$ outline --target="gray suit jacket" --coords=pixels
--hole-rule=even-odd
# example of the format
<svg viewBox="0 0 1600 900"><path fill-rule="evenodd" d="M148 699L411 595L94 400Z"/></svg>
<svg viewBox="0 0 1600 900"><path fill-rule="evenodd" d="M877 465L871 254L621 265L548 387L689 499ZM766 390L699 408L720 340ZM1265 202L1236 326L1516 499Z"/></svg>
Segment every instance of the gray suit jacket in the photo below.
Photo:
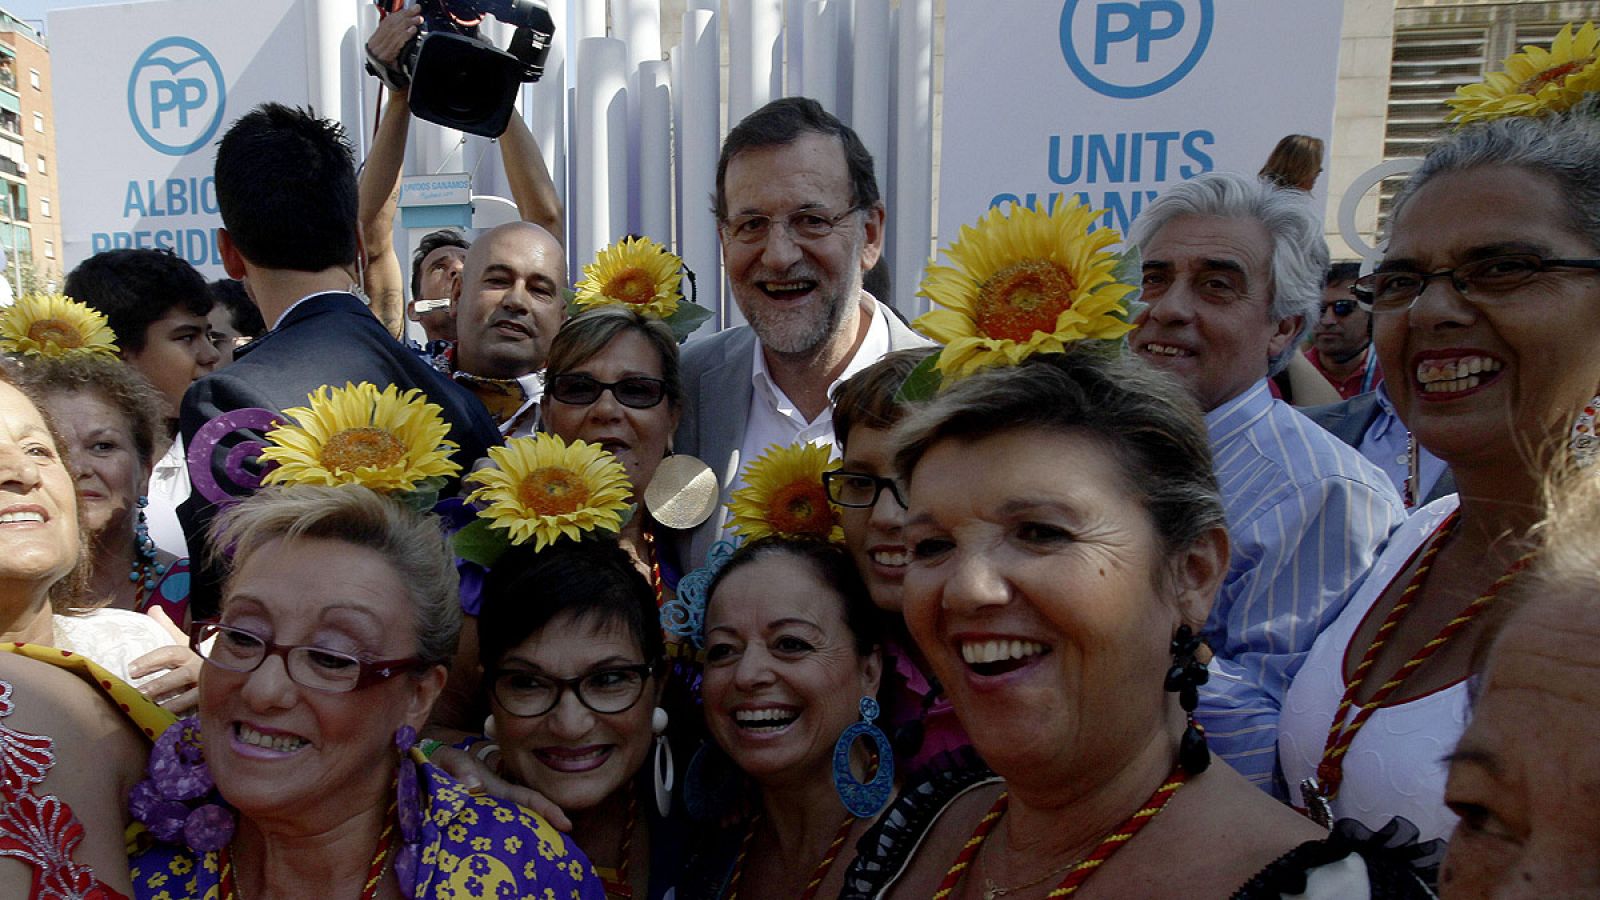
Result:
<svg viewBox="0 0 1600 900"><path fill-rule="evenodd" d="M680 365L686 404L675 435L674 450L700 458L710 466L724 490L747 461L740 458L753 390L750 374L758 342L753 329L743 325L685 345ZM708 550L721 533L727 514L726 506L720 506L710 519L691 532L674 532L670 552L679 573L685 573L704 564ZM911 330L886 304L876 300L875 314L887 317L890 350L931 346L931 341Z"/></svg>
<svg viewBox="0 0 1600 900"><path fill-rule="evenodd" d="M1300 409L1303 414L1350 446L1358 449L1366 432L1383 412L1374 392L1361 393L1339 403ZM1452 473L1446 468L1430 491L1417 508L1457 491Z"/></svg>

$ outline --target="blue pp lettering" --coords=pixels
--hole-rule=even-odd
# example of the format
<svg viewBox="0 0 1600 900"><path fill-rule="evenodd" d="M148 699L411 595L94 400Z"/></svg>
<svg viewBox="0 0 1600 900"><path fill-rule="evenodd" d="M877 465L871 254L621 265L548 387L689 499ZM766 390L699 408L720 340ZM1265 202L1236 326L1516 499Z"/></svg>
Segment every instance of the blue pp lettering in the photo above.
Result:
<svg viewBox="0 0 1600 900"><path fill-rule="evenodd" d="M1102 3L1096 10L1095 45L1095 64L1102 65L1107 64L1110 45L1131 40L1135 42L1135 58L1138 63L1150 62L1150 48L1153 43L1171 39L1181 33L1185 18L1182 7L1174 0L1143 0L1139 3L1119 2ZM1115 17L1120 17L1120 25L1113 30L1111 23ZM1164 15L1165 19L1157 26L1157 18Z"/></svg>
<svg viewBox="0 0 1600 900"><path fill-rule="evenodd" d="M1093 91L1118 99L1136 99L1159 94L1181 81L1192 71L1206 51L1214 24L1214 0L1065 0L1060 21L1060 41L1065 61L1074 75ZM1164 43L1170 47L1155 52Z"/></svg>
<svg viewBox="0 0 1600 900"><path fill-rule="evenodd" d="M208 93L205 83L197 79L185 79L150 82L151 98L151 116L153 129L162 128L162 114L168 112L176 112L178 127L189 127L189 113L200 109L204 106Z"/></svg>
<svg viewBox="0 0 1600 900"><path fill-rule="evenodd" d="M130 120L142 140L153 149L166 155L183 156L205 147L216 134L225 116L226 82L216 57L205 47L193 39L182 36L169 36L156 41L146 48L132 67L127 86L127 103Z"/></svg>

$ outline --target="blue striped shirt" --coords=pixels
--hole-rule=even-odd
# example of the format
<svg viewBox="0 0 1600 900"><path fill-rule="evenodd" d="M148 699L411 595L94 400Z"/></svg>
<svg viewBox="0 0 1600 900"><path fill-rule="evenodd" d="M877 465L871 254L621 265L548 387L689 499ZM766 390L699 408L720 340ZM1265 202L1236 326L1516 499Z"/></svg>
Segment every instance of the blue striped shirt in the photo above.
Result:
<svg viewBox="0 0 1600 900"><path fill-rule="evenodd" d="M1230 566L1205 627L1205 638L1215 654L1196 716L1206 729L1210 748L1258 786L1282 795L1276 774L1276 731L1281 700L1317 635L1336 618L1363 579L1390 533L1407 518L1401 502L1386 475L1354 450L1281 401L1272 398L1266 379L1205 415L1232 546Z"/></svg>

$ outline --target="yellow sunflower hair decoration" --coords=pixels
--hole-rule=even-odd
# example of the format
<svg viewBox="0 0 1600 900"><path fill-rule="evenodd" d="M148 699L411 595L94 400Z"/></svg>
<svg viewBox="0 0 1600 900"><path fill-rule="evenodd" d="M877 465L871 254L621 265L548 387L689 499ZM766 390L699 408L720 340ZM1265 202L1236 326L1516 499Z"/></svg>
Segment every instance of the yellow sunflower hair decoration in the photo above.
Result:
<svg viewBox="0 0 1600 900"><path fill-rule="evenodd" d="M594 262L583 267L584 278L577 284L571 310L574 314L599 306L617 306L666 322L681 343L710 316L710 311L691 302L685 302L681 288L684 275L683 260L649 237L624 238L598 252Z"/></svg>
<svg viewBox="0 0 1600 900"><path fill-rule="evenodd" d="M963 226L956 242L946 250L951 265L929 265L919 293L940 307L916 319L915 328L946 346L928 363L946 378L960 377L989 366L1014 365L1037 353L1061 352L1071 343L1089 339L1116 340L1133 330L1128 306L1139 290L1125 271L1139 266L1108 250L1122 239L1113 228L1090 229L1102 213L1062 199L1048 213L1024 207L994 207L973 226Z"/></svg>
<svg viewBox="0 0 1600 900"><path fill-rule="evenodd" d="M1483 82L1461 87L1448 102L1452 110L1450 118L1460 124L1517 116L1534 116L1565 111L1578 104L1585 94L1600 88L1600 31L1593 22L1583 24L1575 33L1571 23L1563 27L1549 48L1529 45L1506 59L1501 72L1489 73Z"/></svg>
<svg viewBox="0 0 1600 900"><path fill-rule="evenodd" d="M374 384L364 382L339 388L324 385L308 397L309 405L283 411L296 424L282 425L268 432L262 458L280 464L263 478L264 483L297 483L331 485L360 485L386 493L434 492L461 467L449 458L457 445L445 438L449 431L440 406L427 402L421 391L414 389L402 393L393 384L380 390Z"/></svg>
<svg viewBox="0 0 1600 900"><path fill-rule="evenodd" d="M497 468L480 469L466 480L480 486L469 495L469 501L488 504L480 518L490 527L508 532L511 543L519 544L533 539L536 552L564 536L577 540L590 531L619 532L628 511L632 488L621 462L598 445L577 440L569 445L557 436L542 433L509 441L506 445L489 449L490 458ZM494 554L463 553L463 543L457 541L457 553L468 558Z"/></svg>
<svg viewBox="0 0 1600 900"><path fill-rule="evenodd" d="M681 298L682 260L650 238L625 238L599 251L594 262L583 267L584 278L577 284L575 304L581 308L612 304L621 304L642 314L664 319L675 312Z"/></svg>
<svg viewBox="0 0 1600 900"><path fill-rule="evenodd" d="M60 294L28 294L0 313L0 352L55 358L78 354L103 354L114 358L119 351L105 315L82 303Z"/></svg>
<svg viewBox="0 0 1600 900"><path fill-rule="evenodd" d="M838 542L845 539L837 509L828 497L822 475L840 464L831 458L831 448L826 445L801 444L789 446L773 445L744 470L745 487L733 492L729 508L733 514L729 526L737 534L751 540L774 535L785 538L812 537Z"/></svg>

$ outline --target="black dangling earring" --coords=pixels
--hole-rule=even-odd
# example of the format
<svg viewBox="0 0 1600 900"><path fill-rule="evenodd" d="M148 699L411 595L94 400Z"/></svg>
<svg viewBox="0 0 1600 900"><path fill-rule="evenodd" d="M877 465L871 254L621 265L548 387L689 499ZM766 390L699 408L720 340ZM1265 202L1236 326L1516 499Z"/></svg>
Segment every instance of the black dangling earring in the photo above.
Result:
<svg viewBox="0 0 1600 900"><path fill-rule="evenodd" d="M1166 676L1164 686L1166 691L1178 693L1180 705L1187 715L1187 726L1181 739L1178 757L1179 764L1191 775L1198 775L1207 769L1210 763L1210 755L1203 727L1196 722L1193 713L1198 704L1198 687L1209 680L1209 670L1195 657L1203 641L1188 625L1180 625L1171 641L1171 649L1174 661Z"/></svg>

